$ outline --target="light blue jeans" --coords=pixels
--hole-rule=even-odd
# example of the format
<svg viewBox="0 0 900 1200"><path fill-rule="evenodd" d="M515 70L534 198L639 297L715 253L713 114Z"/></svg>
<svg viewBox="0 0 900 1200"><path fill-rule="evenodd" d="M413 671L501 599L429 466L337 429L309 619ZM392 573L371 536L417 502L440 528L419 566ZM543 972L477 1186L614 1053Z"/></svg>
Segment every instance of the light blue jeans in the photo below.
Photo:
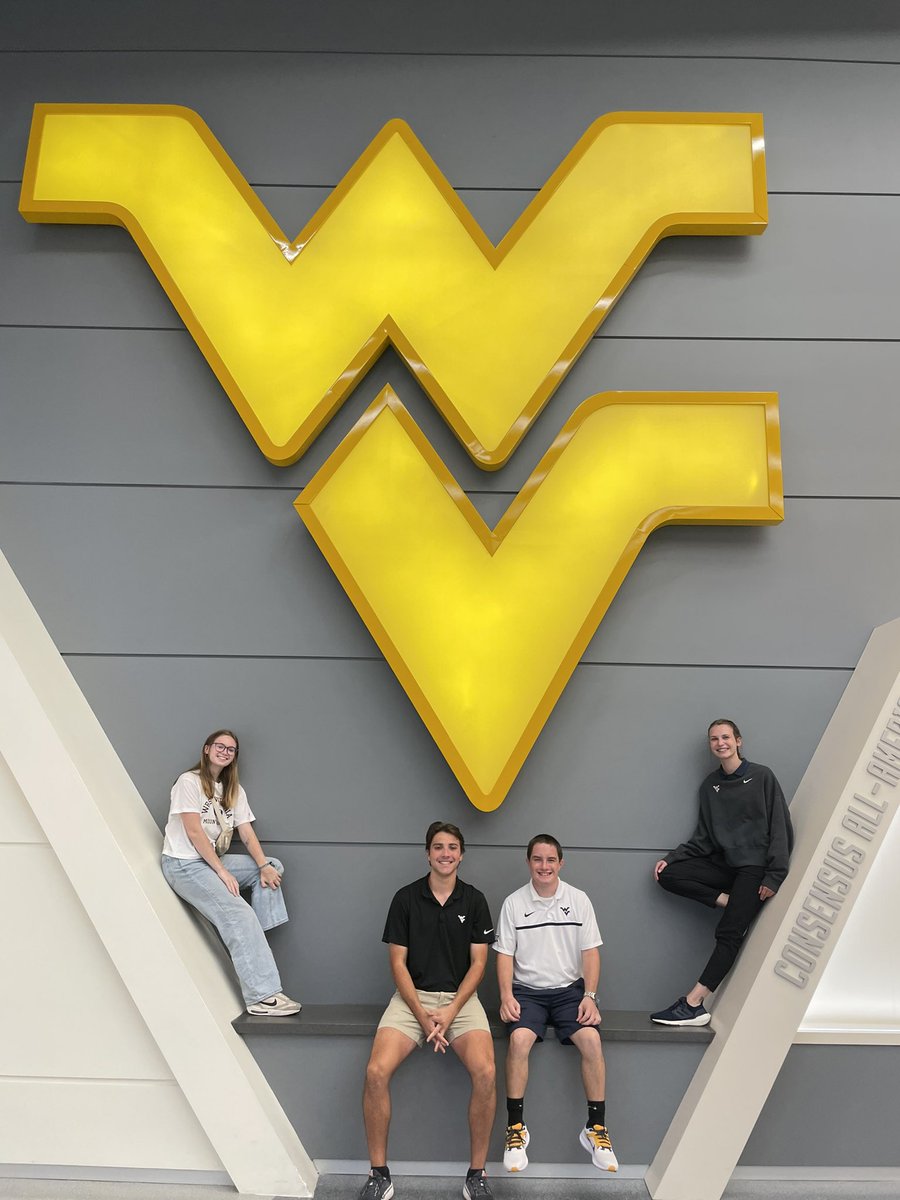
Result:
<svg viewBox="0 0 900 1200"><path fill-rule="evenodd" d="M260 881L260 870L249 856L225 854L221 860L222 864L237 880L240 888L250 892L250 903L231 894L224 883L203 859L184 860L164 855L161 860L163 875L176 894L207 918L217 930L231 956L246 1006L282 991L281 980L264 932L286 922L288 917L281 888L262 888ZM285 869L277 859L269 860L281 874Z"/></svg>

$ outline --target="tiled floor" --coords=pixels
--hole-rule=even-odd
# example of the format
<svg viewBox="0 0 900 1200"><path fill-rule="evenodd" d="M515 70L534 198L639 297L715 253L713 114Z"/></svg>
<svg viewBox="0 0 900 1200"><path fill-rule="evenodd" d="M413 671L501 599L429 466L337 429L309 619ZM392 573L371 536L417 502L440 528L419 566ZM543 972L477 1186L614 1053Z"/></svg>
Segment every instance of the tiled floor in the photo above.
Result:
<svg viewBox="0 0 900 1200"><path fill-rule="evenodd" d="M235 1200L237 1193L230 1187L190 1185L115 1183L21 1179L0 1179L0 1200ZM496 1200L615 1200L648 1200L643 1180L600 1177L591 1180L573 1179L559 1180L495 1177L491 1181ZM897 1181L871 1182L810 1182L740 1181L730 1185L723 1200L897 1200L900 1190ZM395 1200L456 1200L462 1192L462 1178L398 1177L395 1181ZM320 1177L315 1200L354 1200L363 1181L361 1177L332 1175ZM255 1200L245 1195L241 1200Z"/></svg>

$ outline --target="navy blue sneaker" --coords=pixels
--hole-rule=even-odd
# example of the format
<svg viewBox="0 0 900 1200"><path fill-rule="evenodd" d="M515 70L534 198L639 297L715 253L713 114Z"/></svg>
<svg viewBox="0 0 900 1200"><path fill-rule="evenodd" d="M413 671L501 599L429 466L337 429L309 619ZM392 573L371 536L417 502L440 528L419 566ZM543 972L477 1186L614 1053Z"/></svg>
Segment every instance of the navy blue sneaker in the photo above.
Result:
<svg viewBox="0 0 900 1200"><path fill-rule="evenodd" d="M668 1008L651 1014L650 1019L657 1023L672 1026L703 1026L709 1023L711 1017L701 1002L698 1006L691 1006L683 995Z"/></svg>
<svg viewBox="0 0 900 1200"><path fill-rule="evenodd" d="M494 1200L494 1196L487 1179L483 1172L466 1178L462 1191L463 1200Z"/></svg>
<svg viewBox="0 0 900 1200"><path fill-rule="evenodd" d="M392 1181L386 1177L373 1172L368 1177L358 1196L358 1200L390 1200L394 1195L394 1189Z"/></svg>

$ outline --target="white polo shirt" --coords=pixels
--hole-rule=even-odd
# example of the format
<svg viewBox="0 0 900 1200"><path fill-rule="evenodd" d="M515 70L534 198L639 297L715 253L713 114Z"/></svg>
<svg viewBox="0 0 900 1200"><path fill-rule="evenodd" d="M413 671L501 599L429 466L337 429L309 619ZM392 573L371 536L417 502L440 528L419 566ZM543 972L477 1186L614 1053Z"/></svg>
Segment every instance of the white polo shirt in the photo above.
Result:
<svg viewBox="0 0 900 1200"><path fill-rule="evenodd" d="M559 879L556 894L546 898L539 896L530 881L505 899L500 913L494 950L514 958L513 978L515 982L531 988L540 989L565 987L582 977L582 951L601 946L602 942L591 901L585 893Z"/></svg>

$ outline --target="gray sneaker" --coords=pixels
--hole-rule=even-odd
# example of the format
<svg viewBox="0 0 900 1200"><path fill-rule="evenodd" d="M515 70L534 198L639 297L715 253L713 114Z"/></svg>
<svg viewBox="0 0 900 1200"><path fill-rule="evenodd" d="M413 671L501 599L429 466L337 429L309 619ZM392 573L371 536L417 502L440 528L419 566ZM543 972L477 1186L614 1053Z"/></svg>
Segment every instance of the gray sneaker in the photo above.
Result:
<svg viewBox="0 0 900 1200"><path fill-rule="evenodd" d="M394 1195L394 1189L392 1180L379 1174L370 1173L365 1184L359 1193L358 1200L390 1200Z"/></svg>
<svg viewBox="0 0 900 1200"><path fill-rule="evenodd" d="M250 1015L261 1016L286 1016L295 1015L301 1011L302 1005L280 992L271 997L256 1002L247 1006L247 1011Z"/></svg>
<svg viewBox="0 0 900 1200"><path fill-rule="evenodd" d="M493 1193L486 1177L483 1172L465 1180L462 1192L464 1200L494 1200Z"/></svg>

